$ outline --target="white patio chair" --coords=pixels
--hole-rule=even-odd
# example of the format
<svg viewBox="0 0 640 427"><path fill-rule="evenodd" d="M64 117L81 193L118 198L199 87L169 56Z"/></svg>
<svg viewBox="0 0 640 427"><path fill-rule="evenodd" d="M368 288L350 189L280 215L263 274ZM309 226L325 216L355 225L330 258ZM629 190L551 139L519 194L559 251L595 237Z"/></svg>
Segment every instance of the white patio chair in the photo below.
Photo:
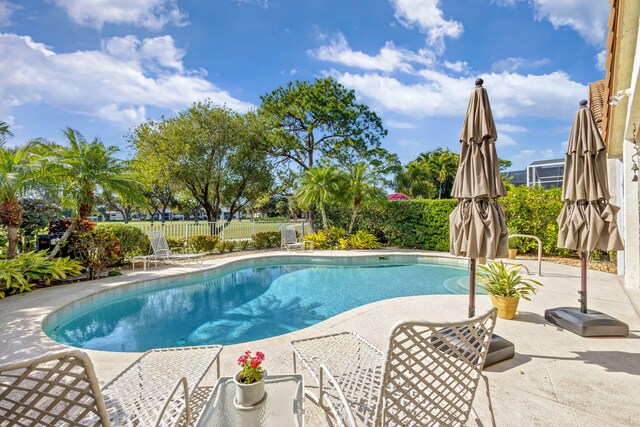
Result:
<svg viewBox="0 0 640 427"><path fill-rule="evenodd" d="M201 262L204 254L195 254L183 253L184 248L180 247L171 248L168 243L165 235L163 231L149 231L147 234L149 238L151 247L153 254L151 255L134 257L133 260L135 269L135 261L143 261L145 270L149 261L155 261L157 266L157 261L176 261L185 263L190 261Z"/></svg>
<svg viewBox="0 0 640 427"><path fill-rule="evenodd" d="M292 248L302 248L302 250L306 250L306 245L309 245L310 249L313 250L313 242L306 242L298 238L295 228L295 226L291 225L289 226L285 226L281 228L282 242L281 247L286 248L288 252Z"/></svg>
<svg viewBox="0 0 640 427"><path fill-rule="evenodd" d="M198 393L205 389L198 386L213 362L217 360L217 376L219 377L219 356L222 346L210 346L173 348L148 351L101 390L91 361L87 354L77 349L52 353L33 359L0 366L0 425L5 426L156 426L175 425L179 422L187 425L194 416L194 410L202 410L201 406L193 403L191 396L198 387Z"/></svg>
<svg viewBox="0 0 640 427"><path fill-rule="evenodd" d="M308 396L333 417L338 425L351 427L360 426L386 427L391 426L458 426L467 423L480 377L485 381L490 410L493 417L487 379L481 372L488 350L496 318L496 309L465 321L435 323L405 322L397 324L390 335L388 351L384 353L361 337L352 333L342 333L291 342L295 372L298 358L319 385L318 397L307 391Z"/></svg>

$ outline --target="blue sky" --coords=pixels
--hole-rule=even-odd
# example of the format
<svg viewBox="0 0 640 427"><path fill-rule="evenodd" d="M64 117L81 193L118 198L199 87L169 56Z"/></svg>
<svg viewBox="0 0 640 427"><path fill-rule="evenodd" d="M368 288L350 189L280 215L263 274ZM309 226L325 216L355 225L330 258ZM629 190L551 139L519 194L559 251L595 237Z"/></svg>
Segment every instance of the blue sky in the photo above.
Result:
<svg viewBox="0 0 640 427"><path fill-rule="evenodd" d="M389 133L383 145L406 163L421 152L441 146L459 151L459 131L475 77L484 77L498 129L498 154L520 168L534 160L561 157L579 99L586 98L589 83L604 77L603 63L609 0L163 0L0 0L0 120L11 123L14 145L39 136L62 142L61 129L71 125L89 138L96 136L127 151L126 134L133 125L187 108L195 100L207 98L242 111L259 106L260 96L292 80L331 76L357 92L358 99L380 114Z"/></svg>

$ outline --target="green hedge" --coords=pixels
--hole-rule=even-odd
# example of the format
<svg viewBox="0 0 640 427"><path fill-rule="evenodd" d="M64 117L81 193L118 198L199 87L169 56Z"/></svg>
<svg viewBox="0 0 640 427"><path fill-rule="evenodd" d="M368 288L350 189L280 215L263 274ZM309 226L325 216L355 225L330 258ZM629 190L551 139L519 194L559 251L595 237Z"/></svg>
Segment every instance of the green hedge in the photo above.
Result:
<svg viewBox="0 0 640 427"><path fill-rule="evenodd" d="M425 199L404 201L383 201L377 204L364 207L356 220L355 230L363 230L373 234L382 242L395 247L441 251L449 251L449 216L457 204L455 199ZM562 207L560 199L561 189L556 188L547 190L541 187L517 187L509 186L509 194L499 200L504 209L507 225L511 233L530 234L540 237L543 243L543 254L566 255L569 251L556 248L558 228L556 221ZM344 228L348 226L351 211L344 207L332 206L327 209L330 225ZM537 242L529 239L510 239L510 246L518 248L521 253L537 253ZM322 230L321 219L316 215L316 230Z"/></svg>
<svg viewBox="0 0 640 427"><path fill-rule="evenodd" d="M99 229L109 231L117 237L120 243L120 247L123 253L124 258L121 261L125 258L129 259L135 256L148 254L150 250L150 244L148 236L137 227L123 224L100 224Z"/></svg>

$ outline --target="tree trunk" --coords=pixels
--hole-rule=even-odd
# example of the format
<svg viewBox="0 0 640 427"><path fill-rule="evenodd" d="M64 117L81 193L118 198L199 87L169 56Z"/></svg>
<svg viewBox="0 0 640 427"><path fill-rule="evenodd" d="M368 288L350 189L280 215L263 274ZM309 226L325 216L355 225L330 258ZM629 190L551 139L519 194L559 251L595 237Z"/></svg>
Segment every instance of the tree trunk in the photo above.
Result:
<svg viewBox="0 0 640 427"><path fill-rule="evenodd" d="M18 234L19 227L13 226L7 226L8 238L8 246L6 258L9 259L15 258L17 254Z"/></svg>
<svg viewBox="0 0 640 427"><path fill-rule="evenodd" d="M63 244L67 241L73 232L78 226L81 218L74 218L71 223L69 227L65 232L52 251L49 255L49 259L53 259L58 254L61 249Z"/></svg>
<svg viewBox="0 0 640 427"><path fill-rule="evenodd" d="M325 231L328 231L328 225L327 218L324 206L323 204L321 207L321 212L322 216L323 226Z"/></svg>
<svg viewBox="0 0 640 427"><path fill-rule="evenodd" d="M354 206L350 223L348 230L348 235L351 235L355 222L358 212L358 208Z"/></svg>

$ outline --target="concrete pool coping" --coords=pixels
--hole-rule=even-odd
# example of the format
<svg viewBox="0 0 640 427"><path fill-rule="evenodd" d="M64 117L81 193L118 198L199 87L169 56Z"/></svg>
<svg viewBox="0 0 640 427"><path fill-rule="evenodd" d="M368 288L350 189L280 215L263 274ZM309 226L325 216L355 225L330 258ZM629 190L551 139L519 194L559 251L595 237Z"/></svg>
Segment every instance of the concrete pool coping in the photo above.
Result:
<svg viewBox="0 0 640 427"><path fill-rule="evenodd" d="M543 317L544 309L559 306L577 306L577 291L579 287L579 268L544 262L541 280L545 285L532 301L522 301L515 321L498 321L496 332L516 343L516 358L487 368L498 425L640 425L640 404L636 398L640 383L640 318L637 308L640 301L640 291L623 288L615 275L589 270L590 308L603 311L628 323L632 332L629 338L583 338L548 324ZM288 343L294 339L344 331L355 331L384 350L388 334L394 323L404 318L448 320L465 317L467 296L463 295L436 295L392 299L361 306L299 331L254 342L227 346L223 350L221 363L223 376L235 372L235 358L246 349L266 352L269 373L292 372L291 352ZM175 278L202 270L204 266L194 265L130 272L123 276L37 290L31 293L0 300L0 321L4 326L0 332L0 363L33 357L51 351L69 348L50 339L41 329L42 320L52 311L93 294L126 285L167 277ZM228 265L243 260L286 256L345 257L409 255L431 257L465 265L466 261L443 253L422 251L381 250L377 251L342 251L272 252L209 260L204 262L206 268ZM86 350L94 362L100 382L107 382L138 357L140 353L119 353ZM475 405L482 420L487 421L483 393L479 391ZM491 305L487 296L477 296L478 310L488 309ZM517 260L536 270L536 260Z"/></svg>

